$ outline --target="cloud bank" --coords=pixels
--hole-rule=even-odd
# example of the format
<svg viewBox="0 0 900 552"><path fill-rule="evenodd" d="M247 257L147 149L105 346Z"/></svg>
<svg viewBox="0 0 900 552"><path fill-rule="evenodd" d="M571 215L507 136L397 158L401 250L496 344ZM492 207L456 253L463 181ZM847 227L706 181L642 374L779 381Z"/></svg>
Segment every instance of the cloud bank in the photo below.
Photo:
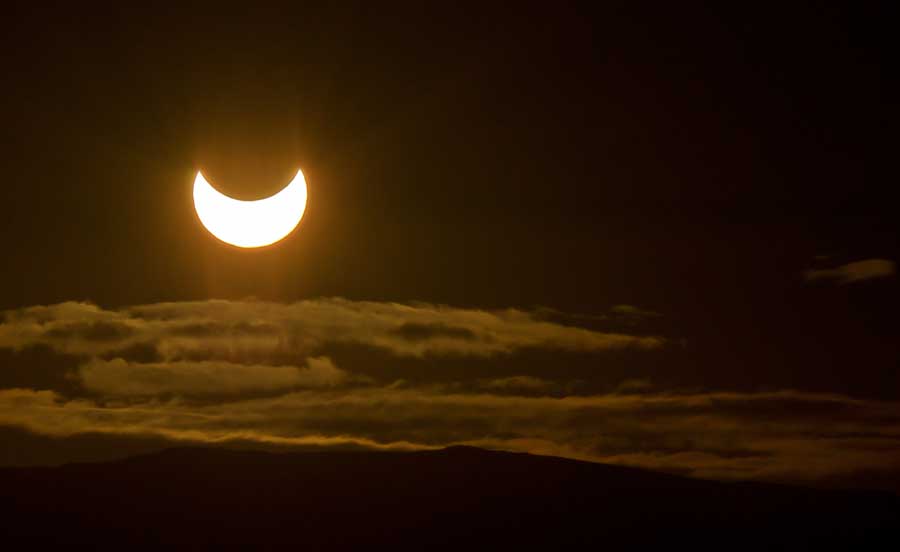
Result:
<svg viewBox="0 0 900 552"><path fill-rule="evenodd" d="M601 332L575 325L589 317L552 312L553 323L541 311L460 309L445 306L322 299L286 304L256 301L207 301L149 304L112 310L81 302L9 310L0 325L0 350L45 349L60 357L67 387L28 386L0 389L0 425L52 437L91 435L160 438L173 442L232 443L285 446L342 445L409 450L464 444L636 466L720 479L823 480L860 472L897 473L900 468L900 404L856 399L846 396L790 390L762 393L664 389L638 376L613 383L608 394L582 394L579 382L561 378L558 367L571 354L596 356L598 378L612 352L642 355L651 350L667 350L665 337L639 334L641 320L656 317L619 306L603 322L620 319L627 331ZM458 367L437 383L363 374L372 355L362 354L337 362L325 350L335 346L351 346L377 352L413 370L429 370L437 357ZM536 351L553 353L537 373L492 373L492 363L503 362L507 368Z"/></svg>

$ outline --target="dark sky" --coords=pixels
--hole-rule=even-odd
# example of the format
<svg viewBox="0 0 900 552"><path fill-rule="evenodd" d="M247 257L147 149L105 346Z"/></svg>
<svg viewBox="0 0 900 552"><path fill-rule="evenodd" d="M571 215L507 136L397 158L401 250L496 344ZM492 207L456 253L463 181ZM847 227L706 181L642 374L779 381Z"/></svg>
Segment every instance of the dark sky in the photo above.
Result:
<svg viewBox="0 0 900 552"><path fill-rule="evenodd" d="M510 9L408 6L365 3L361 6L210 9L69 6L52 10L14 9L5 16L2 43L3 214L0 308L9 310L0 340L0 388L55 393L53 404L132 408L149 398L206 408L281 397L273 387L237 387L240 400L191 396L192 384L124 391L114 361L166 371L227 358L230 368L203 368L203 377L244 378L243 367L292 366L326 378L330 368L351 374L349 390L328 390L330 400L406 387L408 395L378 400L529 398L563 402L522 406L523 413L549 422L540 435L477 417L458 419L456 410L408 413L389 424L370 411L348 421L326 417L304 429L275 419L252 430L284 437L347 436L384 444L432 445L471 442L720 476L733 469L748 477L796 479L798 459L821 458L823 479L863 472L890 477L900 467L900 337L895 319L900 303L894 264L900 252L894 195L897 77L888 51L892 19L874 7L719 8L715 10L562 6ZM195 218L189 192L200 168L221 191L245 200L269 196L285 185L299 167L309 182L309 204L300 228L283 242L257 251L238 250L212 239ZM240 338L280 327L278 353L233 345L223 357L213 345L173 343L153 322L207 324L190 339L219 339L222 323ZM125 431L100 424L55 433L24 415L0 419L9 431L75 439ZM569 399L604 400L631 396L641 407L597 421L584 405L552 410ZM31 308L70 301L90 303L105 314L46 312ZM194 439L167 426L138 431L138 437ZM208 311L210 299L236 301L241 314ZM776 429L743 444L743 424ZM139 311L162 302L175 302L166 316ZM684 409L674 430L658 411ZM602 340L611 333L634 341L620 348ZM304 300L303 312L273 313L259 305L286 310ZM719 430L690 429L691 416ZM289 378L293 395L314 392ZM759 458L784 456L777 470ZM102 325L121 315L127 329ZM791 445L765 447L789 433ZM411 316L393 303L421 306ZM664 396L684 399L677 405L660 406ZM90 362L106 362L105 371L89 372ZM393 326L378 327L386 309ZM760 463L728 464L736 456Z"/></svg>

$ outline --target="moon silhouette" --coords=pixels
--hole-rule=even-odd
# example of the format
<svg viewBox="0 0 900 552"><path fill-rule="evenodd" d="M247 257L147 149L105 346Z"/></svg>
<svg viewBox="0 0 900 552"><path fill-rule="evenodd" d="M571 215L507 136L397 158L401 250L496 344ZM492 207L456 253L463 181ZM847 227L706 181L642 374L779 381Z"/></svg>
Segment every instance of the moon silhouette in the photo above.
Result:
<svg viewBox="0 0 900 552"><path fill-rule="evenodd" d="M199 171L196 177L193 189L193 197L195 210L202 224L213 236L226 243L243 248L254 248L269 245L283 239L295 229L304 215L307 199L307 187L302 170L299 170L293 180L279 192L271 196L256 201L244 201L235 199L218 192Z"/></svg>

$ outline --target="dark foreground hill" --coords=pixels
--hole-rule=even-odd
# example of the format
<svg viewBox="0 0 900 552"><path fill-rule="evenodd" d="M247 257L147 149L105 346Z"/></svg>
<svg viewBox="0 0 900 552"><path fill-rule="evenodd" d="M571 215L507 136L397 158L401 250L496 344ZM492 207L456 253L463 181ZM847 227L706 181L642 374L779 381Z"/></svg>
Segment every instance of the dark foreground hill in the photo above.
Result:
<svg viewBox="0 0 900 552"><path fill-rule="evenodd" d="M864 549L894 541L900 526L900 497L891 494L834 492L762 484L709 482L627 468L554 458L452 447L441 451L408 453L371 452L273 453L203 449L175 449L116 462L68 465L56 468L9 468L0 470L3 546L7 550L44 549L303 549L567 549L615 550L656 547L695 549Z"/></svg>

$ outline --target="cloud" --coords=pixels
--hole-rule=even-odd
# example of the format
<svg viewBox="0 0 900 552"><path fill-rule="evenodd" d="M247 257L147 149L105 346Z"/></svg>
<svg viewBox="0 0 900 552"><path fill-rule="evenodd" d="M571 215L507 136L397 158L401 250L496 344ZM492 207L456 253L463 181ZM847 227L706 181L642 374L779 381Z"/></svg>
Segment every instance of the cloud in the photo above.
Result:
<svg viewBox="0 0 900 552"><path fill-rule="evenodd" d="M114 396L150 396L170 393L184 395L211 395L282 391L303 387L334 387L350 380L348 373L336 367L328 357L307 359L307 367L255 365L238 364L220 361L179 361L167 363L131 363L119 358L109 360L93 359L81 366L78 371L78 376L84 387L91 392Z"/></svg>
<svg viewBox="0 0 900 552"><path fill-rule="evenodd" d="M616 393L622 393L645 392L653 387L653 385L648 379L642 379L636 378L634 379L628 379L620 383L615 390Z"/></svg>
<svg viewBox="0 0 900 552"><path fill-rule="evenodd" d="M228 360L271 357L278 354L309 355L329 344L352 344L376 348L400 357L457 356L491 357L526 349L539 349L586 352L628 348L649 349L661 347L665 342L659 337L630 335L626 333L602 332L541 320L537 313L513 309L492 311L454 308L440 305L369 302L330 298L284 304L256 301L205 301L150 304L108 311L92 304L73 302L8 311L0 328L0 348L19 349L43 344L65 354L110 357L130 348L151 347L164 360Z"/></svg>
<svg viewBox="0 0 900 552"><path fill-rule="evenodd" d="M170 440L211 443L235 441L282 445L360 443L382 448L434 448L458 443L638 466L713 478L780 480L815 480L861 471L900 470L900 404L860 400L839 395L790 391L763 393L712 392L687 394L645 393L558 397L497 395L489 392L462 392L440 387L368 386L296 390L272 397L238 399L207 403L152 399L137 403L113 404L87 399L66 399L52 392L20 389L0 390L0 424L54 436L97 434L162 437Z"/></svg>
<svg viewBox="0 0 900 552"><path fill-rule="evenodd" d="M641 309L635 306L624 304L613 306L610 310L612 313L623 316L628 316L640 318L657 317L661 316L659 313L652 311Z"/></svg>
<svg viewBox="0 0 900 552"><path fill-rule="evenodd" d="M554 382L531 376L520 375L502 378L483 380L479 381L479 387L483 389L494 390L535 391L545 391L553 389L558 385Z"/></svg>
<svg viewBox="0 0 900 552"><path fill-rule="evenodd" d="M393 333L409 341L423 341L437 337L457 338L463 340L475 340L479 337L469 328L449 326L442 324L432 324L404 323L393 330Z"/></svg>
<svg viewBox="0 0 900 552"><path fill-rule="evenodd" d="M567 381L553 362L538 375L510 372L512 352L541 350L554 353L544 357L564 362L562 353L599 353L626 348L640 351L665 346L663 338L591 330L574 325L578 319L551 312L567 323L553 322L543 311L459 309L445 306L319 299L287 304L253 301L210 301L163 303L112 309L74 302L7 311L0 326L0 349L40 351L51 361L65 360L60 369L70 385L47 390L20 377L15 380L16 389L0 389L0 425L52 437L95 435L162 439L173 442L258 444L288 447L341 445L408 450L466 444L644 467L713 478L783 480L832 478L858 472L900 471L900 404L818 393L665 392L645 379L629 378L607 395L584 395L578 381ZM408 368L458 364L452 380L425 385L414 377L369 379L356 374L375 354ZM623 318L634 318L631 307L615 310ZM340 357L342 345L364 347Z"/></svg>
<svg viewBox="0 0 900 552"><path fill-rule="evenodd" d="M842 265L834 268L809 270L804 273L807 281L827 280L842 284L847 284L860 282L873 279L891 277L896 273L896 267L893 261L882 259L867 259Z"/></svg>

